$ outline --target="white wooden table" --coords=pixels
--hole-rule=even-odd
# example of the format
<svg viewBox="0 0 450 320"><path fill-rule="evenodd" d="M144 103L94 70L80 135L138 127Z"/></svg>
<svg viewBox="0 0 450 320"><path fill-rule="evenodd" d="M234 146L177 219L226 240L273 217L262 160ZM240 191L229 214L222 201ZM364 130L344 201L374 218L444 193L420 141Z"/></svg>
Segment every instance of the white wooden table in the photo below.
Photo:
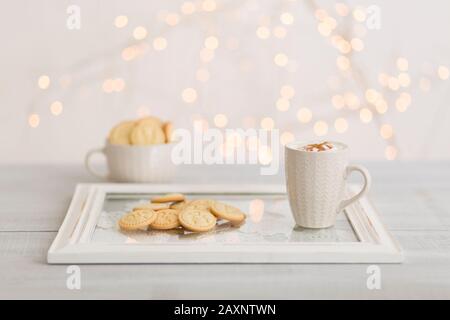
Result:
<svg viewBox="0 0 450 320"><path fill-rule="evenodd" d="M81 266L81 290L73 291L66 288L66 266L51 266L46 264L46 253L64 217L76 183L81 182L99 182L87 175L81 166L34 166L0 167L0 299L11 298L75 298L202 299L248 298L263 299L302 299L323 298L327 299L376 298L450 298L450 163L367 163L375 180L371 196L385 223L404 249L406 260L403 265L381 265L382 290L368 290L366 284L367 276L367 265L232 265L99 265ZM284 181L282 176L261 177L256 169L230 166L216 170L212 167L188 167L181 169L178 182L224 183L239 181L269 183Z"/></svg>

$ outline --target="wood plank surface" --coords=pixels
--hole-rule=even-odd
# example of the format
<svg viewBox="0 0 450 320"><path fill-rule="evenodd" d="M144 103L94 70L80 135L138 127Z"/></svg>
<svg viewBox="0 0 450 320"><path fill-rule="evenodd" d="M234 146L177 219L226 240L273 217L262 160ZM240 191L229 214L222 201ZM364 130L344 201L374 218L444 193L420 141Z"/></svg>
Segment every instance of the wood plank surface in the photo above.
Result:
<svg viewBox="0 0 450 320"><path fill-rule="evenodd" d="M50 166L0 167L0 299L23 298L62 299L125 298L150 299L224 299L229 298L284 299L302 299L323 298L327 299L396 298L450 298L450 163L409 163L405 164L383 163L368 163L374 179L371 197L382 216L383 220L406 252L406 262L401 265L381 265L382 289L371 291L366 288L367 265L266 265L262 264L248 265L227 264L205 265L113 265L81 266L82 278L82 289L76 292L66 288L66 266L50 266L46 264L46 253L63 219L75 186L79 182L96 182L78 166ZM211 182L230 183L237 181L271 183L284 181L282 174L272 177L259 177L257 169L233 167L220 169L187 167L179 176L179 181L205 183Z"/></svg>

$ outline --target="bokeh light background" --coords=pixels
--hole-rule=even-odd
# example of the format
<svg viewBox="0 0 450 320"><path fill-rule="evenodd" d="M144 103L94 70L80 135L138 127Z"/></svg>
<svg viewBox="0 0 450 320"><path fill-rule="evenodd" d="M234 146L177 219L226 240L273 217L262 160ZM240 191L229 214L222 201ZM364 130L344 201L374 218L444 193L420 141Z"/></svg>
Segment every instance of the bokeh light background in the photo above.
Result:
<svg viewBox="0 0 450 320"><path fill-rule="evenodd" d="M450 81L449 77L450 57L450 2L441 0L419 1L396 0L350 1L268 0L192 0L140 1L88 0L82 1L18 0L4 3L0 12L0 34L3 41L0 53L0 119L1 163L80 163L88 149L102 145L110 128L121 120L152 114L174 122L177 127L192 128L193 121L199 120L207 127L280 129L283 143L294 139L307 140L317 138L341 140L351 145L353 158L364 160L444 160L450 158ZM76 4L81 10L81 30L70 30L66 27L67 7ZM374 5L380 9L381 29L369 29L367 8Z"/></svg>

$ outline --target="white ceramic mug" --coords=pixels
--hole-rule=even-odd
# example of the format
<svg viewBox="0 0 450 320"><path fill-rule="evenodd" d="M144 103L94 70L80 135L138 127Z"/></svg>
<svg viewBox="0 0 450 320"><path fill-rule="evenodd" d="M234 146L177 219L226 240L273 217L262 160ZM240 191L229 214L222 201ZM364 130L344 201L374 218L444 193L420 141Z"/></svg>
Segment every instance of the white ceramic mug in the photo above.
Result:
<svg viewBox="0 0 450 320"><path fill-rule="evenodd" d="M337 142L330 142L337 147L337 149L319 152L312 152L301 150L308 143L294 142L285 146L285 160L286 180L289 202L295 221L299 226L307 228L325 228L333 226L335 223L337 214L345 208L356 201L366 193L370 187L371 182L371 178L367 169L361 166L348 164L348 147L344 144ZM364 184L360 192L349 199L344 199L345 193L345 188L347 176L354 171L360 172L364 179Z"/></svg>
<svg viewBox="0 0 450 320"><path fill-rule="evenodd" d="M85 165L87 170L92 174L97 177L118 182L136 182L140 183L151 182L164 182L172 180L175 175L176 169L176 165L172 162L171 155L172 150L176 143L163 144L144 146L114 145L107 143L104 148L95 149L88 152L85 159ZM108 174L103 174L96 171L92 166L91 162L92 158L95 154L102 154L106 157L108 168Z"/></svg>

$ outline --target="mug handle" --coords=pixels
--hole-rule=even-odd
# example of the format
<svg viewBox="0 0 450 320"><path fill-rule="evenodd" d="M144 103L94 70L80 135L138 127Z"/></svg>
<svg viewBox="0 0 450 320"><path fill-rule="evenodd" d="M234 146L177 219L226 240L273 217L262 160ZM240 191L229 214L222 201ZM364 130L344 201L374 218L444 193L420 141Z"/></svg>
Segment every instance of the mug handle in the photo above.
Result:
<svg viewBox="0 0 450 320"><path fill-rule="evenodd" d="M94 149L89 151L86 155L85 160L85 166L88 172L94 176L100 178L104 179L108 179L108 174L102 173L100 173L93 169L93 168L91 165L91 159L95 154L100 153L104 155L105 157L105 153L104 148L97 148L99 149Z"/></svg>
<svg viewBox="0 0 450 320"><path fill-rule="evenodd" d="M341 201L341 202L338 208L338 213L351 204L355 202L361 198L369 189L371 185L371 177L369 172L365 167L358 165L351 165L346 168L346 174L345 172L346 177L349 175L354 171L361 173L364 179L364 184L361 191L351 198L346 200Z"/></svg>

